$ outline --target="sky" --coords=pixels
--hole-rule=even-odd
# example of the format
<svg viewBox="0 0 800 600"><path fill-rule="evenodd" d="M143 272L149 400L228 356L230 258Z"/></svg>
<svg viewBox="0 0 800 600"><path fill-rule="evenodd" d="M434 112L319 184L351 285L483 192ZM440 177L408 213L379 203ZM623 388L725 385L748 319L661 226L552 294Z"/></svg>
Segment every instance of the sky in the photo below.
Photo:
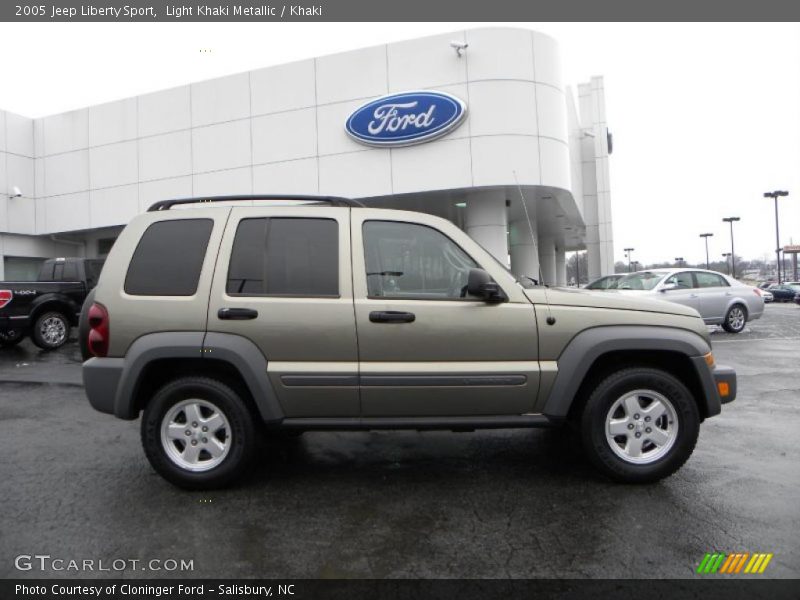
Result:
<svg viewBox="0 0 800 600"><path fill-rule="evenodd" d="M712 261L730 250L730 231L722 217L740 216L734 232L737 255L749 259L774 257L775 241L774 205L762 192L778 189L788 190L791 196L779 200L781 244L800 243L800 24L432 23L23 23L0 24L0 108L33 118L242 71L389 42L486 25L522 26L552 35L560 42L565 82L574 85L596 75L604 75L609 128L615 139L611 162L611 190L616 260L624 260L624 247L634 247L633 258L645 264L684 258L692 264L705 261L705 246L698 234L710 232L709 251Z"/></svg>

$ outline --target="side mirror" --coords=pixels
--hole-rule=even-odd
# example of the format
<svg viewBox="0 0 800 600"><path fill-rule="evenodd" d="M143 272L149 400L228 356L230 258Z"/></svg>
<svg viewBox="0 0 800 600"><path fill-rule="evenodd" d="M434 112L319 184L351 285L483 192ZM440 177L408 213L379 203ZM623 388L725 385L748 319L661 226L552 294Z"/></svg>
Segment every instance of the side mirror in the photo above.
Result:
<svg viewBox="0 0 800 600"><path fill-rule="evenodd" d="M487 302L504 302L507 298L497 283L493 281L488 273L482 269L474 268L470 270L468 278L467 291L470 295L482 298Z"/></svg>
<svg viewBox="0 0 800 600"><path fill-rule="evenodd" d="M679 284L675 283L666 283L660 290L662 293L667 291L677 289Z"/></svg>

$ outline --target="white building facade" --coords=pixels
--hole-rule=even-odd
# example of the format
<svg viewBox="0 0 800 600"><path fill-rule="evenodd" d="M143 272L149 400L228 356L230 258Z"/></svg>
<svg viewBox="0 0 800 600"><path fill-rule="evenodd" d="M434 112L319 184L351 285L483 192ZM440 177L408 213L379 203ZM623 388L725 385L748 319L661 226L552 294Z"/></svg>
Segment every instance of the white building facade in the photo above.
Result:
<svg viewBox="0 0 800 600"><path fill-rule="evenodd" d="M491 28L463 31L375 47L252 71L37 119L0 111L0 206L0 279L30 277L40 259L56 256L103 256L121 229L132 217L160 199L217 195L300 194L347 196L371 205L428 212L454 221L514 272L561 285L566 284L566 251L587 250L590 277L613 272L613 239L609 184L610 136L606 125L603 80L597 77L573 91L562 82L558 43L548 36L523 29ZM400 147L374 147L358 142L344 130L348 118L363 105L381 97L410 90L431 91L455 97L466 107L466 116L457 127L436 139Z"/></svg>

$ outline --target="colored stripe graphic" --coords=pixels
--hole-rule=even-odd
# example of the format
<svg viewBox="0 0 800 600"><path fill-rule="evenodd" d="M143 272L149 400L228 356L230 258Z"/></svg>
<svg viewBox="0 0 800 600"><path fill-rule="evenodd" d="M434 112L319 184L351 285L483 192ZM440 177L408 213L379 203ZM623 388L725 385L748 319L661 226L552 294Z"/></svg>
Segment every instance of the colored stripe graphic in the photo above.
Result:
<svg viewBox="0 0 800 600"><path fill-rule="evenodd" d="M761 574L765 571L774 554L770 553L733 553L729 554L716 552L714 553L706 553L697 568L696 573L701 574L740 574L744 568L744 573L749 574Z"/></svg>

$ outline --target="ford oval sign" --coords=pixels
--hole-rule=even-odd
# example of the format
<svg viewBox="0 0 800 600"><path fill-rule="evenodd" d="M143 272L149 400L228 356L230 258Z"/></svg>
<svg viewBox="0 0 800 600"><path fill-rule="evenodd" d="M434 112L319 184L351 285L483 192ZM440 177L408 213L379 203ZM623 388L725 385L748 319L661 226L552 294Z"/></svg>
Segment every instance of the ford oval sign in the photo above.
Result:
<svg viewBox="0 0 800 600"><path fill-rule="evenodd" d="M346 123L345 128L348 134L355 140L366 145L382 147L403 146L426 142L444 135L458 127L463 121L466 115L466 104L456 97L442 92L426 91L414 91L383 96L364 105L351 114Z"/></svg>

